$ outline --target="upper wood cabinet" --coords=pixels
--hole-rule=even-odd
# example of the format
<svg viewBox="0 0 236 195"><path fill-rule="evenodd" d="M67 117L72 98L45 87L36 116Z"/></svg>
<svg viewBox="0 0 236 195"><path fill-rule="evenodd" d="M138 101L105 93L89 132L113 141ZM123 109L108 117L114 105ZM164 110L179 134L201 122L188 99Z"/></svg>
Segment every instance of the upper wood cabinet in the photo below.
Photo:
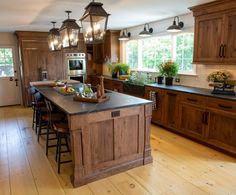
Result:
<svg viewBox="0 0 236 195"><path fill-rule="evenodd" d="M104 46L104 61L105 61L110 58L111 62L118 62L120 59L120 41L118 39L120 35L120 31L118 30L110 30L106 31Z"/></svg>
<svg viewBox="0 0 236 195"><path fill-rule="evenodd" d="M235 37L236 29L236 1L225 0L221 0L189 8L193 11L195 19L195 28L194 51L193 63L218 64L236 64L236 35Z"/></svg>

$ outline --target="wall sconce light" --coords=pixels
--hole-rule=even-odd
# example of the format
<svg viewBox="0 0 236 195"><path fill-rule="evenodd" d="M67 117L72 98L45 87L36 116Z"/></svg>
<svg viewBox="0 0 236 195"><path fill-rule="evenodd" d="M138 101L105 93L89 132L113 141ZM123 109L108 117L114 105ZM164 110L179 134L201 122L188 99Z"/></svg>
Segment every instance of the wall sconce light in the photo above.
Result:
<svg viewBox="0 0 236 195"><path fill-rule="evenodd" d="M153 32L153 28L149 28L149 24L147 23L145 24L144 25L144 30L139 33L139 36L143 37L147 37L151 36L152 32Z"/></svg>
<svg viewBox="0 0 236 195"><path fill-rule="evenodd" d="M103 42L105 33L107 28L108 18L109 14L102 8L103 4L98 2L94 2L94 0L88 4L85 8L85 11L83 15L80 20L82 24L85 42L86 43L99 43Z"/></svg>
<svg viewBox="0 0 236 195"><path fill-rule="evenodd" d="M182 31L183 26L184 28L184 23L181 21L179 21L179 17L177 16L175 16L174 19L173 24L167 28L167 31L170 32L178 32ZM177 22L176 24L176 20L177 18Z"/></svg>
<svg viewBox="0 0 236 195"><path fill-rule="evenodd" d="M62 47L65 48L74 48L78 46L78 36L80 32L80 26L77 24L75 19L70 19L69 14L70 16L71 11L65 11L68 15L68 19L64 20L62 25L59 31L61 37L62 43Z"/></svg>
<svg viewBox="0 0 236 195"><path fill-rule="evenodd" d="M60 35L59 30L60 29L56 28L55 27L56 22L52 21L51 23L53 24L53 28L49 30L48 39L49 50L52 51L57 51L61 49L61 39Z"/></svg>
<svg viewBox="0 0 236 195"><path fill-rule="evenodd" d="M122 30L122 34L123 35L119 36L118 40L122 41L126 41L130 39L131 33L126 31L128 30L127 29L123 29L125 30Z"/></svg>

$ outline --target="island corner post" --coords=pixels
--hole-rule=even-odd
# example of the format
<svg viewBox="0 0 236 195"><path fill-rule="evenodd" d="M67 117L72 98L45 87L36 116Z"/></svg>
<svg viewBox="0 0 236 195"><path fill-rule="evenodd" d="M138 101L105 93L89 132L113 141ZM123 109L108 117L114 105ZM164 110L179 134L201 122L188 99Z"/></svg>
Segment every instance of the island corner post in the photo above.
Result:
<svg viewBox="0 0 236 195"><path fill-rule="evenodd" d="M139 105L97 112L88 113L80 115L68 115L69 126L70 130L73 168L73 172L71 176L71 180L74 187L77 187L102 178L139 166L147 164L152 162L150 142L150 128L152 112L152 103Z"/></svg>

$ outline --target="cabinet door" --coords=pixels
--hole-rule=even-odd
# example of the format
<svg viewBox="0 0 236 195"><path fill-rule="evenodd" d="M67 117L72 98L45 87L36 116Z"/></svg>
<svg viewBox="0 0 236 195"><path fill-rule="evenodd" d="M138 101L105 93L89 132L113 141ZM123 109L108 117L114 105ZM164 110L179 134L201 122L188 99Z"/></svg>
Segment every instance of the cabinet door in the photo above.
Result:
<svg viewBox="0 0 236 195"><path fill-rule="evenodd" d="M121 92L122 94L123 90L123 83L118 81L112 81L112 90L114 91Z"/></svg>
<svg viewBox="0 0 236 195"><path fill-rule="evenodd" d="M224 49L224 61L229 63L231 62L235 64L236 62L236 35L236 11L235 11L226 15L225 22L225 39L224 44L225 42Z"/></svg>
<svg viewBox="0 0 236 195"><path fill-rule="evenodd" d="M165 98L164 101L164 108L163 108L165 112L164 115L164 121L166 126L172 128L178 128L179 109L179 105L178 107L179 101L179 97L178 93L168 91L164 93Z"/></svg>
<svg viewBox="0 0 236 195"><path fill-rule="evenodd" d="M181 131L193 137L200 138L204 138L205 131L204 130L206 125L207 115L207 114L203 108L197 107L193 105L182 103L181 102L180 109L180 131Z"/></svg>
<svg viewBox="0 0 236 195"><path fill-rule="evenodd" d="M207 135L207 141L218 147L229 150L235 152L236 146L236 114L229 113L220 111L215 111L211 110L210 112L209 119L209 125Z"/></svg>
<svg viewBox="0 0 236 195"><path fill-rule="evenodd" d="M112 90L112 80L108 79L104 79L104 88L110 90Z"/></svg>
<svg viewBox="0 0 236 195"><path fill-rule="evenodd" d="M197 63L198 62L213 62L220 63L218 62L223 60L222 55L223 44L222 46L223 38L223 18L222 14L210 14L212 15L207 15L201 16L196 18L195 23L195 32L194 53L194 57L193 61Z"/></svg>
<svg viewBox="0 0 236 195"><path fill-rule="evenodd" d="M150 120L154 123L163 125L161 124L163 124L164 115L163 111L164 99L163 91L156 88L145 87L145 98L152 101L152 120Z"/></svg>

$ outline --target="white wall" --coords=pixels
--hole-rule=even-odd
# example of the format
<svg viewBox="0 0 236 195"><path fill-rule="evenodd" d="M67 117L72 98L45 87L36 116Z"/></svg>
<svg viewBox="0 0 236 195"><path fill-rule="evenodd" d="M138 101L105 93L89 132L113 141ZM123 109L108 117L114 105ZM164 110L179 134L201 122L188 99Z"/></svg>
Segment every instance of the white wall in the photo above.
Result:
<svg viewBox="0 0 236 195"><path fill-rule="evenodd" d="M197 64L196 67L196 71L197 75L192 76L182 75L177 76L181 79L179 84L188 86L192 86L204 88L209 88L207 80L207 75L214 71L219 70L225 69L232 73L233 77L233 79L236 79L236 66L234 65L211 65ZM153 28L154 32L152 33L155 35L160 35L168 32L166 32L167 27L171 25L173 21L173 18L170 18L163 20L149 23L149 26ZM191 13L179 16L180 20L184 22L184 30L193 30L194 26L194 18ZM141 30L143 30L144 25L139 25L141 26L136 26L128 29L128 32L131 32L131 39L139 38L138 37L138 35ZM122 49L121 56L121 61L125 61L124 49L123 51ZM151 75L155 76L155 73Z"/></svg>

